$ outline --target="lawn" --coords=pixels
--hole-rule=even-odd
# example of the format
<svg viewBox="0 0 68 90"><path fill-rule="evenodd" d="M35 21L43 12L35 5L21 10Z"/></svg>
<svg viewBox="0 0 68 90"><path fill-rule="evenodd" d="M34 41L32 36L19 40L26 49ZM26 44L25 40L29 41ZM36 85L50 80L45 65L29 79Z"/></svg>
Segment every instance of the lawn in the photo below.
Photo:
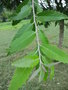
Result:
<svg viewBox="0 0 68 90"><path fill-rule="evenodd" d="M32 49L25 50L27 51L23 51L19 53L18 53L15 55L7 56L7 50L14 36L19 28L23 25L29 22L29 21L30 20L26 21L27 20L20 22L18 25L14 26L11 25L11 22L1 23L0 24L0 90L8 90L8 85L12 77L14 69L11 65L12 61L17 58L25 54L27 54L28 51ZM62 64L60 64L54 67L56 68L55 73L55 78L54 76L53 80L49 80L49 79L45 82L43 82L39 84L37 78L36 78L32 81L28 83L27 82L25 86L24 84L23 90L68 90L68 66L67 64L65 65L61 63ZM42 25L40 28L45 30L44 31L50 42L58 45L59 30L59 26L57 24L56 28L53 22L48 28L44 28ZM63 50L68 53L68 28L65 27L64 39L63 46Z"/></svg>
<svg viewBox="0 0 68 90"><path fill-rule="evenodd" d="M0 30L17 30L18 29L23 25L29 22L29 20L24 20L22 21L16 25L14 26L12 26L12 22L8 22L0 23Z"/></svg>

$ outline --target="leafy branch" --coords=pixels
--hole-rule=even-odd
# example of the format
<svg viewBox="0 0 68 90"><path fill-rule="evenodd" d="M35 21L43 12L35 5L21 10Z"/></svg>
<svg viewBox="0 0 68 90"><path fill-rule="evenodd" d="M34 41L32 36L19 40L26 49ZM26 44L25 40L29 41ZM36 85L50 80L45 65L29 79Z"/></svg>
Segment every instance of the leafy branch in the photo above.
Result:
<svg viewBox="0 0 68 90"><path fill-rule="evenodd" d="M51 10L45 11L45 12L41 11L37 1L37 0L36 1L36 3L33 2L35 2L34 0L28 0L28 2L27 4L27 0L24 0L25 6L24 4L21 8L20 6L21 10L17 15L13 17L13 19L15 22L19 20L23 20L23 19L28 17L32 10L33 12L33 21L31 17L30 20L31 21L33 22L29 22L20 28L13 39L9 48L8 56L9 55L10 55L14 53L18 52L22 50L25 50L26 47L34 41L35 38L37 43L37 48L33 48L38 52L36 54L35 51L32 52L19 59L12 63L14 64L12 64L15 68L16 66L16 69L14 73L13 77L10 83L9 90L18 90L22 85L26 83L26 81L30 81L31 80L36 76L37 76L38 74L40 83L42 80L46 80L48 76L48 72L50 68L51 72L50 73L50 78L52 79L54 75L54 65L55 65L59 64L57 63L52 62L55 60L63 63L68 63L68 55L60 49L59 48L55 46L50 44L46 36L43 31L44 30L39 30L38 28L38 24L39 22L44 23L46 21L50 21L61 20L65 18L66 19L68 18L67 16L59 12L53 11L54 10L49 11ZM35 11L35 7L37 8L36 12ZM31 4L32 2L32 6L31 8ZM40 11L42 12L39 12L39 11L40 9ZM39 13L36 13L37 11ZM20 10L19 7L18 9ZM31 72L34 71L33 73ZM35 4L36 4L37 4L36 6ZM39 8L39 10L38 10L38 8ZM34 69L35 68L37 69Z"/></svg>
<svg viewBox="0 0 68 90"><path fill-rule="evenodd" d="M38 29L36 21L36 20L35 16L36 18L35 14L34 1L35 0L32 0L32 4L33 14L34 21L36 33L36 38L38 47L38 51L40 63L40 67L42 64L41 55L40 48L40 44L39 40Z"/></svg>

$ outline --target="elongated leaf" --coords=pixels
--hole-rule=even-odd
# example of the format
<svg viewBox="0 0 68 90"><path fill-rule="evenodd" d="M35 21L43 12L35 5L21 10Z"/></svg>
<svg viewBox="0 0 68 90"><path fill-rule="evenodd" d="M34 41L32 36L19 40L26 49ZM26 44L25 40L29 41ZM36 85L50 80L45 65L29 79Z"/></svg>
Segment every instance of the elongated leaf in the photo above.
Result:
<svg viewBox="0 0 68 90"><path fill-rule="evenodd" d="M43 45L49 44L49 42L47 38L42 30L39 30L39 36L41 41Z"/></svg>
<svg viewBox="0 0 68 90"><path fill-rule="evenodd" d="M40 73L39 78L39 82L43 81L45 74L44 70L41 68L40 69Z"/></svg>
<svg viewBox="0 0 68 90"><path fill-rule="evenodd" d="M44 11L38 14L37 17L38 20L43 22L48 21L56 21L57 20L68 19L68 15L67 17L65 14L52 10L46 10L48 11Z"/></svg>
<svg viewBox="0 0 68 90"><path fill-rule="evenodd" d="M24 49L34 40L35 37L35 32L31 30L32 26L30 26L28 27L28 25L26 25L26 28L23 27L20 31L20 32L18 32L19 34L18 34L15 36L15 40L12 41L11 45L10 45L9 54L15 53L14 52L17 52ZM27 27L28 27L28 28ZM30 28L29 28L30 27Z"/></svg>
<svg viewBox="0 0 68 90"><path fill-rule="evenodd" d="M48 45L47 43L47 46L43 47L45 46L41 46L41 51L48 57L52 60L52 59L60 62L67 63L68 63L68 55L65 53L60 49L53 45Z"/></svg>
<svg viewBox="0 0 68 90"><path fill-rule="evenodd" d="M25 0L20 4L19 5L16 10L16 13L19 13L22 7L28 4L29 0Z"/></svg>
<svg viewBox="0 0 68 90"><path fill-rule="evenodd" d="M12 65L19 68L28 68L36 66L39 62L39 59L37 55L32 55L34 56L25 56L25 57L18 60L13 63Z"/></svg>
<svg viewBox="0 0 68 90"><path fill-rule="evenodd" d="M15 15L11 18L13 19L13 17L17 16L18 13L20 13L22 7L28 4L29 5L30 5L29 2L29 0L25 0L20 4L19 5L16 10ZM12 24L13 25L19 24L18 23L22 20L13 20Z"/></svg>
<svg viewBox="0 0 68 90"><path fill-rule="evenodd" d="M44 80L46 81L48 77L48 68L46 67L47 72L45 73Z"/></svg>
<svg viewBox="0 0 68 90"><path fill-rule="evenodd" d="M23 25L18 31L13 39L14 41L17 37L18 38L23 35L24 35L24 33L28 32L26 31L31 31L33 28L33 24L32 24L26 23L28 24Z"/></svg>
<svg viewBox="0 0 68 90"><path fill-rule="evenodd" d="M10 83L9 89L7 90L17 90L21 87L22 87L23 84L25 84L29 77L33 69L31 68L25 68L27 69L23 68L24 69L20 68L17 68L12 79Z"/></svg>
<svg viewBox="0 0 68 90"><path fill-rule="evenodd" d="M45 67L47 67L46 69L47 69L46 76L45 77L45 81L47 78L48 72L48 68L47 70L48 67L50 70L50 78L51 80L54 76L54 65L57 63L53 63L52 60L51 60L46 57L41 58L43 59Z"/></svg>
<svg viewBox="0 0 68 90"><path fill-rule="evenodd" d="M21 11L16 15L18 16L13 17L13 20L20 20L25 18L30 15L31 11L31 6L27 5L23 6L21 9Z"/></svg>
<svg viewBox="0 0 68 90"><path fill-rule="evenodd" d="M51 71L50 74L50 78L51 80L54 76L54 68L55 70L54 66L52 66L50 67Z"/></svg>

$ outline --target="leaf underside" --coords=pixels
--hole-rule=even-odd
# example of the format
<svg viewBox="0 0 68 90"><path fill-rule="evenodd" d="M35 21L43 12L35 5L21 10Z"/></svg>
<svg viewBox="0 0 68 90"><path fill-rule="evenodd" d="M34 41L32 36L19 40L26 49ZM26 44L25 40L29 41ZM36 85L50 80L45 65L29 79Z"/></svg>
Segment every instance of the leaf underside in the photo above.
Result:
<svg viewBox="0 0 68 90"><path fill-rule="evenodd" d="M18 32L11 43L9 50L9 54L11 54L17 52L21 50L24 50L34 39L35 37L35 33L36 32L32 31L33 25L29 24L25 25L18 31ZM29 26L28 27L28 25L29 25ZM26 28L25 29L25 27L26 27Z"/></svg>
<svg viewBox="0 0 68 90"><path fill-rule="evenodd" d="M25 85L25 83L28 79L33 69L31 68L17 68L15 71L14 75L10 83L9 89L7 90L18 90L24 83Z"/></svg>

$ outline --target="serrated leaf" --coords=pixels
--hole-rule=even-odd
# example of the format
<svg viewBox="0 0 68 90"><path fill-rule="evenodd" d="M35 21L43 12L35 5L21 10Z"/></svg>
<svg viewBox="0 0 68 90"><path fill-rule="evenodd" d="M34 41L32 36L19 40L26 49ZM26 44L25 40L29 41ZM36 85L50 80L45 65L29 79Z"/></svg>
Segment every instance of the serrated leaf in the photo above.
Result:
<svg viewBox="0 0 68 90"><path fill-rule="evenodd" d="M34 40L35 36L36 35L34 31L32 31L32 29L33 25L29 25L29 28L28 25L26 25L21 29L20 30L16 35L14 38L14 40L12 42L10 46L9 53L10 54L14 53L15 52L19 52L17 51L23 50ZM25 26L26 26L26 27L25 28Z"/></svg>
<svg viewBox="0 0 68 90"><path fill-rule="evenodd" d="M26 5L22 7L21 10L17 15L18 16L13 17L12 21L13 20L20 20L25 18L29 16L31 12L31 7L32 6Z"/></svg>
<svg viewBox="0 0 68 90"><path fill-rule="evenodd" d="M39 30L39 37L42 43L42 45L50 44L49 43L49 42L47 38L42 30Z"/></svg>
<svg viewBox="0 0 68 90"><path fill-rule="evenodd" d="M37 20L41 21L41 22L54 21L65 19L68 19L68 16L64 14L57 11L51 10L45 10L47 11L40 12L37 16Z"/></svg>
<svg viewBox="0 0 68 90"><path fill-rule="evenodd" d="M65 63L68 63L68 55L60 49L57 47L56 46L47 44L44 48L44 46L41 46L41 51L48 57L52 60L54 60Z"/></svg>
<svg viewBox="0 0 68 90"><path fill-rule="evenodd" d="M39 59L37 55L32 55L34 56L26 56L14 62L12 65L19 68L30 68L31 67L32 68L36 66L39 62Z"/></svg>
<svg viewBox="0 0 68 90"><path fill-rule="evenodd" d="M33 69L31 68L25 68L27 69L23 68L24 69L20 68L17 68L12 79L10 83L9 89L7 90L17 90L21 87L22 87L23 84L25 84L29 77Z"/></svg>

